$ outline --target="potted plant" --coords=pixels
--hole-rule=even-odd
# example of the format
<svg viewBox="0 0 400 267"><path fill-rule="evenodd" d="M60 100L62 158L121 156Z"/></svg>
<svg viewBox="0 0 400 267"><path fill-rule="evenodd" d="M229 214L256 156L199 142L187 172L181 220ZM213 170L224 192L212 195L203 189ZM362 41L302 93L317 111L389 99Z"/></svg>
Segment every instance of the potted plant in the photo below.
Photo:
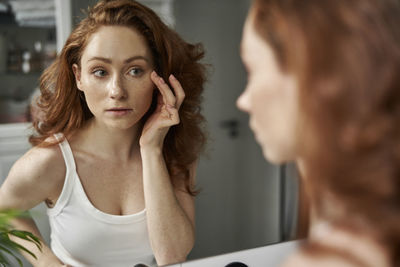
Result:
<svg viewBox="0 0 400 267"><path fill-rule="evenodd" d="M7 210L3 211L0 211L0 266L11 266L10 258L16 260L21 267L24 265L21 260L17 255L20 251L24 251L35 258L37 257L34 254L24 247L16 243L9 238L12 236L32 242L41 250L41 243L39 239L34 235L30 232L17 230L12 227L10 221L16 218L26 217L30 217L29 212L23 212L15 210Z"/></svg>

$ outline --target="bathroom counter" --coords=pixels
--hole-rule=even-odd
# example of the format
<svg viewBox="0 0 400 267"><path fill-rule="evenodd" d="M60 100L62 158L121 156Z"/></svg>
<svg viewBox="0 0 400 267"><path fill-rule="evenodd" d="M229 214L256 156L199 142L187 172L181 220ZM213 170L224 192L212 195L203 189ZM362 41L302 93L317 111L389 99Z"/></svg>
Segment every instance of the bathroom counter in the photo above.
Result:
<svg viewBox="0 0 400 267"><path fill-rule="evenodd" d="M245 264L250 267L276 267L280 266L289 255L294 252L299 245L301 241L288 241L290 242L285 242L241 251L220 255L205 258L186 262L178 264L171 265L168 267L205 267L203 266L212 267L223 267L233 262L240 262Z"/></svg>

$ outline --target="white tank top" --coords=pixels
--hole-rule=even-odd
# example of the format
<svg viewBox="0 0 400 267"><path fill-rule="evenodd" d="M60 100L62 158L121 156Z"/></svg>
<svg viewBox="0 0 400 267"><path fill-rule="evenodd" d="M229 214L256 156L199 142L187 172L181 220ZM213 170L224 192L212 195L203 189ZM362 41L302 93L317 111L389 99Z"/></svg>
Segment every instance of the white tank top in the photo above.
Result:
<svg viewBox="0 0 400 267"><path fill-rule="evenodd" d="M62 191L54 207L47 209L51 230L51 248L54 254L64 263L76 267L86 266L107 267L132 267L140 263L149 266L156 266L148 235L145 210L134 214L121 216L108 214L101 211L94 207L87 197L76 171L76 167L71 149L66 139L59 145L62 152L66 166L66 173L65 180Z"/></svg>

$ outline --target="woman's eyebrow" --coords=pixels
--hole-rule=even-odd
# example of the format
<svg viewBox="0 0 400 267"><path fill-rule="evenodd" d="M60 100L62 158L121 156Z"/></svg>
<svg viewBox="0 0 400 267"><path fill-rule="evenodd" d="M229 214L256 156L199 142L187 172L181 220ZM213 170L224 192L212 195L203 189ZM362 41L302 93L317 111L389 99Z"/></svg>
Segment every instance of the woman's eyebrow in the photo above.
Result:
<svg viewBox="0 0 400 267"><path fill-rule="evenodd" d="M138 55L139 56L134 56L127 58L129 59L124 60L124 64L129 63L136 60L143 60L149 63L150 62L148 58L144 56ZM90 58L87 62L99 60L109 64L113 63L111 62L113 61L109 58L95 56L95 57Z"/></svg>
<svg viewBox="0 0 400 267"><path fill-rule="evenodd" d="M95 56L96 57L93 57L87 60L87 62L99 60L99 61L103 61L103 62L111 64L112 62L112 60L108 58L103 57L99 57Z"/></svg>
<svg viewBox="0 0 400 267"><path fill-rule="evenodd" d="M138 55L139 56L134 56L129 58L125 60L124 59L124 63L129 63L136 60L141 60L139 59L146 61L148 64L150 61L147 57Z"/></svg>

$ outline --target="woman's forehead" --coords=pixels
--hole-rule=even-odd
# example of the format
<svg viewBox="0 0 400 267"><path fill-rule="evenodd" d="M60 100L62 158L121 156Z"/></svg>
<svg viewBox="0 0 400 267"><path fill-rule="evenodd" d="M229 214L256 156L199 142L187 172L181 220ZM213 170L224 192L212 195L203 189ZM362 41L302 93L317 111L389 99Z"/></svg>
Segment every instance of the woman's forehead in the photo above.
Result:
<svg viewBox="0 0 400 267"><path fill-rule="evenodd" d="M144 36L137 31L131 28L122 26L101 26L89 39L81 57L86 59L93 57L101 57L119 60L125 60L128 58L140 56L146 58L150 61L151 57L151 53Z"/></svg>

